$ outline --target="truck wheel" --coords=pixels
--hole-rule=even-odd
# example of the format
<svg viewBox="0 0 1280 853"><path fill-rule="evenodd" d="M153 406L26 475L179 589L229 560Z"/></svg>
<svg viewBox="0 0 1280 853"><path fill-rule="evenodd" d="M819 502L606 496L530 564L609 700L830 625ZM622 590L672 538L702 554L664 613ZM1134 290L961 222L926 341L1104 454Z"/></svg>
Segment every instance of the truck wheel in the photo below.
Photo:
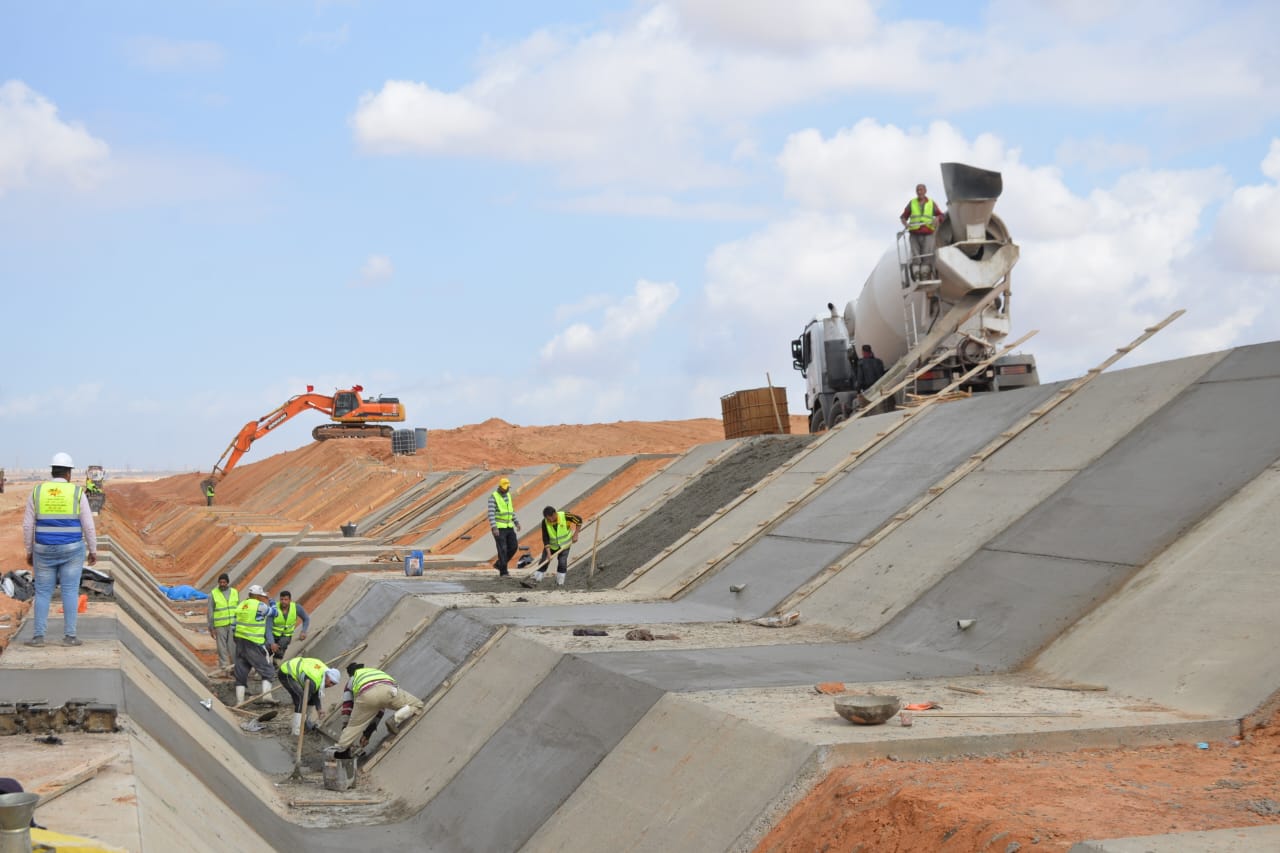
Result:
<svg viewBox="0 0 1280 853"><path fill-rule="evenodd" d="M811 434L816 434L824 430L824 425L820 410L816 410L811 415L809 423L809 430Z"/></svg>

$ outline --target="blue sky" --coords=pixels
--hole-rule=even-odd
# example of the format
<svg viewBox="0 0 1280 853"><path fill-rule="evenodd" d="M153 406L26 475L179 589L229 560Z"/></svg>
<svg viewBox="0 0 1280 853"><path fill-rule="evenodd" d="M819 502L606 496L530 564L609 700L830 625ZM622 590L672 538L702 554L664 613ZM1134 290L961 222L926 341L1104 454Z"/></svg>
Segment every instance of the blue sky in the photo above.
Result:
<svg viewBox="0 0 1280 853"><path fill-rule="evenodd" d="M1280 72L1273 60L1278 17L1267 3L1227 3L1208 15L1198 3L993 2L984 5L806 0L635 0L631 2L221 2L9 2L0 7L0 265L8 369L0 383L0 466L42 467L56 450L111 468L209 469L238 429L311 384L325 391L354 384L405 400L409 426L446 429L495 417L524 425L719 416L722 393L785 382L793 414L803 409L801 378L790 367L789 342L826 303L851 301L897 230L897 214L919 180L939 190L938 162L956 160L1003 171L1006 192L997 208L1023 252L1013 278L1015 331L1041 330L1030 345L1047 380L1077 375L1176 307L1189 314L1140 350L1132 364L1279 338L1280 247L1270 220L1280 205ZM305 414L257 443L245 462L306 443L322 417Z"/></svg>

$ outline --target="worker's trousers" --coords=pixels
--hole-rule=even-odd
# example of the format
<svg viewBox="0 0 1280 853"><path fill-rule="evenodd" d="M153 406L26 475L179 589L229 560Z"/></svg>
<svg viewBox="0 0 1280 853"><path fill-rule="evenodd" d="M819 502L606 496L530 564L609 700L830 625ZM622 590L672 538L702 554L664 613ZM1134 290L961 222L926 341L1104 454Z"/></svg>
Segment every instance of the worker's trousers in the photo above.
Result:
<svg viewBox="0 0 1280 853"><path fill-rule="evenodd" d="M497 560L494 565L502 575L508 574L508 568L510 561L518 551L518 537L515 528L499 528L495 536L497 551Z"/></svg>
<svg viewBox="0 0 1280 853"><path fill-rule="evenodd" d="M920 278L925 277L924 273L932 273L935 269L935 234L918 231L909 232L911 252L911 266L913 270L917 270L921 273Z"/></svg>
<svg viewBox="0 0 1280 853"><path fill-rule="evenodd" d="M337 748L339 752L349 749L360 737L366 725L380 712L386 710L395 711L412 704L419 713L423 708L424 703L396 685L385 682L368 686L355 697L351 715L339 738Z"/></svg>
<svg viewBox="0 0 1280 853"><path fill-rule="evenodd" d="M235 658L234 624L213 629L217 649L219 668L227 668L233 666Z"/></svg>
<svg viewBox="0 0 1280 853"><path fill-rule="evenodd" d="M49 612L55 587L60 587L64 621L64 636L76 637L78 604L82 571L86 556L86 546L84 540L74 542L59 544L47 544L35 543L33 549L34 615L34 637L43 637L46 631Z"/></svg>
<svg viewBox="0 0 1280 853"><path fill-rule="evenodd" d="M235 638L235 650L234 677L236 686L247 686L250 669L256 671L264 681L271 682L275 676L275 671L271 664L265 647L251 642L242 638Z"/></svg>

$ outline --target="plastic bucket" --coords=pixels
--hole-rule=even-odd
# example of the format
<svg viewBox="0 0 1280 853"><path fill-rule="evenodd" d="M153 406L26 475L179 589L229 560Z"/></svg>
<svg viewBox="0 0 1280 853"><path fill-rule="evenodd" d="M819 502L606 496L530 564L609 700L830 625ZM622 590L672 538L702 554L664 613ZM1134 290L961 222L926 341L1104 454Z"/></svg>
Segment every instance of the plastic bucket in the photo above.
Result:
<svg viewBox="0 0 1280 853"><path fill-rule="evenodd" d="M414 550L410 555L405 558L405 572L406 576L422 576L424 556L423 552L419 550Z"/></svg>
<svg viewBox="0 0 1280 853"><path fill-rule="evenodd" d="M357 525L354 523L347 523L340 527L342 534L344 538L352 538L356 535Z"/></svg>

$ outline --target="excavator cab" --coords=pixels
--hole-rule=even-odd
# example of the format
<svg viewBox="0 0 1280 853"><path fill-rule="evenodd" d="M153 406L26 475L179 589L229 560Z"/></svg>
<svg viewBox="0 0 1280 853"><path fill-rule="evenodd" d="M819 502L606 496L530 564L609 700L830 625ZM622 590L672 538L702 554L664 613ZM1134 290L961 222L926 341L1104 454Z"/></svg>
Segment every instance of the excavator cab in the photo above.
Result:
<svg viewBox="0 0 1280 853"><path fill-rule="evenodd" d="M357 391L340 391L334 394L333 413L332 417L336 419L342 419L360 407L360 399Z"/></svg>

